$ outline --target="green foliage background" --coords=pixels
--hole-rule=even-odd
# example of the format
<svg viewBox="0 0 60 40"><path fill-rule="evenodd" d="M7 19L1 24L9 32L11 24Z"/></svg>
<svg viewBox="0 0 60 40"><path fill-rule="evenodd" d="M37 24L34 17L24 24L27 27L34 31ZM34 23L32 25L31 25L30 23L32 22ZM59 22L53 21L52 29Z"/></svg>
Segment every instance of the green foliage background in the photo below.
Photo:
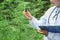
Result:
<svg viewBox="0 0 60 40"><path fill-rule="evenodd" d="M49 0L0 0L0 40L43 40L43 35L42 35L38 33L37 32L35 29L31 28L31 26L29 24L28 20L24 17L23 13L24 7L25 9L24 5L27 5L27 7L30 12L34 17L38 18L43 15L46 10L50 7L50 3Z"/></svg>

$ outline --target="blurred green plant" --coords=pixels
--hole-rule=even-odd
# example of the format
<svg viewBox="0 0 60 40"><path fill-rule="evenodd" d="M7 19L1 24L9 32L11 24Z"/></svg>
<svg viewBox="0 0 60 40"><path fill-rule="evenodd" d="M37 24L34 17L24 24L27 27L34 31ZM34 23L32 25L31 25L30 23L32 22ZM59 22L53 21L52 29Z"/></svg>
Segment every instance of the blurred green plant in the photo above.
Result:
<svg viewBox="0 0 60 40"><path fill-rule="evenodd" d="M28 4L27 5L28 10L32 13L31 14L37 18L40 18L50 6L50 1L48 0L31 0L27 1L29 0L23 0L30 3Z"/></svg>
<svg viewBox="0 0 60 40"><path fill-rule="evenodd" d="M49 8L50 4L48 0L47 1L39 0L0 0L0 40L43 40L43 35L37 33L35 29L31 28L31 26L30 26L28 21L23 15L23 11L25 7L24 6L26 3L27 5L28 10L32 13L31 14L37 18L38 18L44 14L45 10L47 10ZM47 6L46 7L46 5L47 5Z"/></svg>

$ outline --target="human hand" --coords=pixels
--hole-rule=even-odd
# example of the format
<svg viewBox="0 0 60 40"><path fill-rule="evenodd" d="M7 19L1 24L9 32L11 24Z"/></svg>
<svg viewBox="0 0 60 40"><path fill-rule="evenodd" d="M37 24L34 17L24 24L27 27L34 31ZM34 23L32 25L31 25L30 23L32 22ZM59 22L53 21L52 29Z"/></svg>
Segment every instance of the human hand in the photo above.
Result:
<svg viewBox="0 0 60 40"><path fill-rule="evenodd" d="M30 12L26 11L23 11L23 14L28 20L32 20L32 14L31 16Z"/></svg>
<svg viewBox="0 0 60 40"><path fill-rule="evenodd" d="M48 35L48 31L40 29L41 30L37 30L38 33L42 34L47 36Z"/></svg>

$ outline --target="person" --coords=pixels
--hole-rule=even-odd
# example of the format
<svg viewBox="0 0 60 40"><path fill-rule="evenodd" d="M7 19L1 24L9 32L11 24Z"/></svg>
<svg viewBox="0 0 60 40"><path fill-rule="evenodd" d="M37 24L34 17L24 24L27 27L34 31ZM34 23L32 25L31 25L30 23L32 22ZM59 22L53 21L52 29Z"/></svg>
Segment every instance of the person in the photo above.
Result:
<svg viewBox="0 0 60 40"><path fill-rule="evenodd" d="M35 27L39 33L44 35L44 40L60 40L60 33L55 33L49 32L45 30L43 30L37 26L60 26L60 0L50 0L53 5L53 7L50 7L46 12L40 19L41 20L38 20L30 14L31 13L27 11L27 12L24 11L23 13L25 17L29 20L29 23Z"/></svg>

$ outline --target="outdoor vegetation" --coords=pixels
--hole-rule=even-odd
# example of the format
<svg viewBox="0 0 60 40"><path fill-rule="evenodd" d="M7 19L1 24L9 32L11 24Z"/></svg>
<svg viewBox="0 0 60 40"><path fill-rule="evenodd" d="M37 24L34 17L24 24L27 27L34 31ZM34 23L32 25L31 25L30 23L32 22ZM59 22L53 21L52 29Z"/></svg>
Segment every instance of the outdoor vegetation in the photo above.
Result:
<svg viewBox="0 0 60 40"><path fill-rule="evenodd" d="M40 18L51 5L50 6L50 1L48 0L0 0L0 40L43 40L43 35L38 33L37 32L35 29L34 30L30 24L29 26L29 21L24 17L23 12L26 7L30 13L35 17L38 19Z"/></svg>

